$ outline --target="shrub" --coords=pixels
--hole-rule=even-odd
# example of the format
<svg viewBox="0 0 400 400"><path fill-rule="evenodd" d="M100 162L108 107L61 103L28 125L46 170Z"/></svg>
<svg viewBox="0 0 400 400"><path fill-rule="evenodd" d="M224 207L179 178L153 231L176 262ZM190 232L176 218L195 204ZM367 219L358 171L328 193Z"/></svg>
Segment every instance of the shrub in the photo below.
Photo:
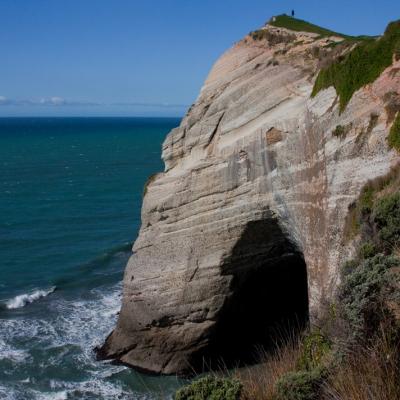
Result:
<svg viewBox="0 0 400 400"><path fill-rule="evenodd" d="M377 40L361 42L341 60L340 59L320 71L315 82L312 94L314 97L318 92L331 86L335 88L340 98L340 110L343 111L355 92L367 84L374 82L381 74L384 70L392 64L393 55L398 48L400 41L400 20L389 24L383 36Z"/></svg>
<svg viewBox="0 0 400 400"><path fill-rule="evenodd" d="M400 243L400 193L398 192L378 200L376 205L374 208L374 213L373 218L379 230L378 236L381 241L384 248L390 250L394 246Z"/></svg>
<svg viewBox="0 0 400 400"><path fill-rule="evenodd" d="M195 381L189 385L178 390L175 395L174 399L177 400L239 400L242 389L242 385L237 379L225 379L212 376L207 376Z"/></svg>
<svg viewBox="0 0 400 400"><path fill-rule="evenodd" d="M371 213L376 206L377 199L387 197L392 194L399 192L400 184L400 163L391 168L391 170L386 175L378 177L370 181L362 188L361 193L357 201L350 204L344 227L344 234L346 239L350 239L357 235L360 231L363 233L363 242L370 241L374 242L377 247L380 247L379 239L377 234L380 227L371 226L371 223L374 223Z"/></svg>
<svg viewBox="0 0 400 400"><path fill-rule="evenodd" d="M281 377L276 384L276 396L277 400L311 400L318 399L323 378L323 374L322 369L318 368L309 371L303 371L291 372Z"/></svg>
<svg viewBox="0 0 400 400"><path fill-rule="evenodd" d="M342 274L343 277L350 274L351 273L358 267L358 263L356 260L352 259L353 260L348 260L343 264L342 271L341 270Z"/></svg>
<svg viewBox="0 0 400 400"><path fill-rule="evenodd" d="M323 335L319 329L316 329L306 336L303 340L303 345L302 352L299 358L298 363L298 369L303 370L311 370L320 366L326 357L329 352L331 348L331 344L330 340Z"/></svg>
<svg viewBox="0 0 400 400"><path fill-rule="evenodd" d="M400 151L400 113L398 113L396 118L390 130L388 138L388 143L390 147L396 149L399 153Z"/></svg>
<svg viewBox="0 0 400 400"><path fill-rule="evenodd" d="M378 332L376 342L371 346L360 348L355 352L349 355L338 370L331 370L326 383L324 383L324 400L362 400L366 399L383 400L391 400L400 399L400 387L399 383L400 369L400 359L398 354L400 346L399 337L393 337L391 330L382 329Z"/></svg>
<svg viewBox="0 0 400 400"><path fill-rule="evenodd" d="M365 242L367 243L363 243L360 248L359 253L360 258L365 259L370 258L376 255L377 253L377 249L374 243L370 242Z"/></svg>
<svg viewBox="0 0 400 400"><path fill-rule="evenodd" d="M361 262L352 271L343 277L343 281L339 293L339 301L342 317L345 321L348 327L348 333L351 340L360 340L366 338L372 338L378 327L381 320L387 318L386 303L390 299L391 284L388 273L392 267L399 266L399 261L396 257L379 254Z"/></svg>

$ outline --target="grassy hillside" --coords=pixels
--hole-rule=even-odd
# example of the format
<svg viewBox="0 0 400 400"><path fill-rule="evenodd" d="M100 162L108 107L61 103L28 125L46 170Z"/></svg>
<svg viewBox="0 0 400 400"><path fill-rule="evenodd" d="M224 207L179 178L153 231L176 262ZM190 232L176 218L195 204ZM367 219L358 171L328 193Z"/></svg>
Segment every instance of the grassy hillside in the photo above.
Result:
<svg viewBox="0 0 400 400"><path fill-rule="evenodd" d="M379 39L366 41L360 43L349 53L345 57L334 62L328 67L320 71L313 89L312 96L315 96L318 92L331 86L334 86L340 98L340 109L343 111L355 92L364 86L375 81L385 69L392 64L393 54L398 60L400 57L400 20L389 24L383 36Z"/></svg>
<svg viewBox="0 0 400 400"><path fill-rule="evenodd" d="M329 36L335 36L342 37L346 39L359 40L372 39L368 36L352 36L343 34L326 29L303 20L295 18L285 15L278 15L280 16L273 17L268 23L273 26L278 27L289 29L295 31L308 32L317 34L324 37Z"/></svg>

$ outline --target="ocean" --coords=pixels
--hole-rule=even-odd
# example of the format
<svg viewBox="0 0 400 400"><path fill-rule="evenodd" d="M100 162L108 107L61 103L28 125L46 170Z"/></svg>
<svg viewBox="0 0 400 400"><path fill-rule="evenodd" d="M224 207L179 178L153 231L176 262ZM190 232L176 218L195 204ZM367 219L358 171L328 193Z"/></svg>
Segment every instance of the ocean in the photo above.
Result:
<svg viewBox="0 0 400 400"><path fill-rule="evenodd" d="M163 169L161 158L161 145L168 131L179 124L179 119L135 118L0 118L0 399L153 399L166 398L181 384L176 377L148 377L124 366L96 360L93 348L101 343L114 327L120 306L123 271L130 254L132 244L139 229L143 187L148 176Z"/></svg>

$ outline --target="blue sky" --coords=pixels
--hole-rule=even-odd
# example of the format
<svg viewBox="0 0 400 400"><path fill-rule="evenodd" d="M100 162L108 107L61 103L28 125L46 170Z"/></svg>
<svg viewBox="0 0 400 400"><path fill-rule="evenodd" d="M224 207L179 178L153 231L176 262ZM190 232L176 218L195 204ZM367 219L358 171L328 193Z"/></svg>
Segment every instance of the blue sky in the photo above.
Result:
<svg viewBox="0 0 400 400"><path fill-rule="evenodd" d="M211 66L222 52L250 31L262 25L272 16L295 9L296 16L342 33L379 35L383 32L388 22L400 18L400 2L396 0L338 0L327 2L316 0L101 0L0 0L0 116L18 115L35 116L81 115L126 116L180 116L194 100Z"/></svg>

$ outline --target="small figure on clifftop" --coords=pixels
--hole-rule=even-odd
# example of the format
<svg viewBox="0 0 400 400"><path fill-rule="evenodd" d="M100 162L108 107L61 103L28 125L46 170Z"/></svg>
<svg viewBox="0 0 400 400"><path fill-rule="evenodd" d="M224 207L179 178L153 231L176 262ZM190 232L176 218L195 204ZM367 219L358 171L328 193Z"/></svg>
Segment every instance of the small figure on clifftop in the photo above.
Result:
<svg viewBox="0 0 400 400"><path fill-rule="evenodd" d="M295 16L295 12L293 9L291 12L291 16L294 17Z"/></svg>

